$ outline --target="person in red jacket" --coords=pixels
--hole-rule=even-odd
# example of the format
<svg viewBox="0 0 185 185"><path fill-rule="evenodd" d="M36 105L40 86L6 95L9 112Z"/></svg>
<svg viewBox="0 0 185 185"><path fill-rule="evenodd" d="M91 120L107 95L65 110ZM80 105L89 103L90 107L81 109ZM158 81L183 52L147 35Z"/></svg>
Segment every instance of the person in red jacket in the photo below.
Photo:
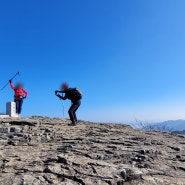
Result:
<svg viewBox="0 0 185 185"><path fill-rule="evenodd" d="M16 113L19 114L20 114L22 109L23 99L24 99L28 96L28 92L24 89L23 88L22 84L18 83L16 86L16 87L12 84L12 80L9 80L10 86L14 91L15 92L14 97L14 101L16 104Z"/></svg>

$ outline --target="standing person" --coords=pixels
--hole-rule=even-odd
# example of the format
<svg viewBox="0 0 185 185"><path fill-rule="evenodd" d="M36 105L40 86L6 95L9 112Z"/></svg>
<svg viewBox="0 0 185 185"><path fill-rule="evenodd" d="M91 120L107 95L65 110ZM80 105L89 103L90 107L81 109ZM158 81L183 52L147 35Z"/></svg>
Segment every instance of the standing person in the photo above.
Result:
<svg viewBox="0 0 185 185"><path fill-rule="evenodd" d="M9 80L10 86L14 91L15 92L14 97L14 101L16 104L16 112L17 114L21 114L22 107L23 101L23 99L27 97L28 96L28 92L24 89L23 88L22 84L20 83L18 83L15 87L12 83L12 80Z"/></svg>
<svg viewBox="0 0 185 185"><path fill-rule="evenodd" d="M68 84L67 83L63 83L61 87L61 91L56 90L55 93L55 95L59 97L60 99L64 100L68 99L71 100L72 105L71 106L68 111L71 122L70 126L71 125L74 126L76 125L78 120L77 119L76 112L80 105L81 105L82 93L76 88L69 88ZM65 95L63 96L62 94L62 96L58 93L64 93Z"/></svg>

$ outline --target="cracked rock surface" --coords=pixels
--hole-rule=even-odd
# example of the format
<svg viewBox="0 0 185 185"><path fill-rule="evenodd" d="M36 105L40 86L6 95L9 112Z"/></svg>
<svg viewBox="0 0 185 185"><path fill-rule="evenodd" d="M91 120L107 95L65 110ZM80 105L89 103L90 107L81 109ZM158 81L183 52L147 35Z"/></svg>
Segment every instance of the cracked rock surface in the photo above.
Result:
<svg viewBox="0 0 185 185"><path fill-rule="evenodd" d="M14 119L8 118L4 119L0 119L0 185L168 185L170 184L185 185L185 136L179 135L173 135L167 132L151 131L144 131L136 130L127 125L115 124L99 124L82 121L76 126L68 126L69 120L44 117L32 117L28 118Z"/></svg>

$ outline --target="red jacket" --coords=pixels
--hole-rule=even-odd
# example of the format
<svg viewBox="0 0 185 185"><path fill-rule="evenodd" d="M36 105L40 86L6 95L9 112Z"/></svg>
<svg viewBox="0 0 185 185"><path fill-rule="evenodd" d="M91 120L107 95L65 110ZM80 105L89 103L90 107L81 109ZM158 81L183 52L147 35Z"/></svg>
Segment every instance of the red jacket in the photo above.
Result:
<svg viewBox="0 0 185 185"><path fill-rule="evenodd" d="M21 89L17 89L11 82L10 85L13 90L14 90L15 94L14 93L14 98L15 100L19 100L23 99L24 96L28 97L26 96L28 96L28 92L24 89L23 88Z"/></svg>

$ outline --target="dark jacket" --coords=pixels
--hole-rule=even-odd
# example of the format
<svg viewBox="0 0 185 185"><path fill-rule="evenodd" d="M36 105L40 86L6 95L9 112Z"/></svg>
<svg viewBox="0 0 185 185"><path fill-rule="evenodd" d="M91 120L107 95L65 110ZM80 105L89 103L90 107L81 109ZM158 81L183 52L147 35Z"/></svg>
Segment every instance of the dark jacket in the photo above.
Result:
<svg viewBox="0 0 185 185"><path fill-rule="evenodd" d="M73 92L73 88L70 88L64 91L60 91L60 92L65 94L66 95L62 96L59 95L60 98L64 100L68 99L71 100L72 103L76 103L80 101L79 99L75 99L77 98L75 97Z"/></svg>

